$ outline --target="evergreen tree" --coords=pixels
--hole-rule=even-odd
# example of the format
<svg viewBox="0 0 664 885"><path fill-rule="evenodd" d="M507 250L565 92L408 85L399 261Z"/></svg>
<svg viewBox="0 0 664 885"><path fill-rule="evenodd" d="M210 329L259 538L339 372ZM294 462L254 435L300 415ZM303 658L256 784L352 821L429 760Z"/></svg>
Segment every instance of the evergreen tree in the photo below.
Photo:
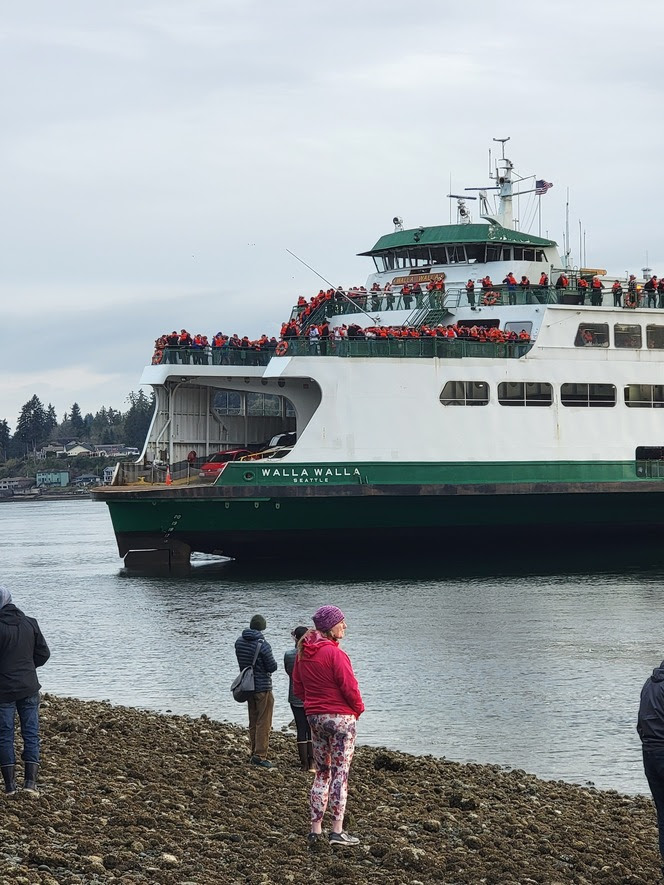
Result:
<svg viewBox="0 0 664 885"><path fill-rule="evenodd" d="M86 437L86 426L81 414L80 408L77 402L74 402L71 408L69 419L73 434L78 438Z"/></svg>
<svg viewBox="0 0 664 885"><path fill-rule="evenodd" d="M38 448L47 441L47 418L43 405L36 394L22 407L12 442L12 449L14 453L20 456Z"/></svg>
<svg viewBox="0 0 664 885"><path fill-rule="evenodd" d="M53 405L49 402L46 412L46 416L45 429L48 436L50 436L56 429L58 425L57 416Z"/></svg>
<svg viewBox="0 0 664 885"><path fill-rule="evenodd" d="M137 394L132 391L128 397L130 407L124 417L124 441L125 445L142 449L150 426L155 403L154 394L149 400L141 389Z"/></svg>
<svg viewBox="0 0 664 885"><path fill-rule="evenodd" d="M11 436L9 424L6 419L0 420L0 461L5 461L8 456L8 450Z"/></svg>

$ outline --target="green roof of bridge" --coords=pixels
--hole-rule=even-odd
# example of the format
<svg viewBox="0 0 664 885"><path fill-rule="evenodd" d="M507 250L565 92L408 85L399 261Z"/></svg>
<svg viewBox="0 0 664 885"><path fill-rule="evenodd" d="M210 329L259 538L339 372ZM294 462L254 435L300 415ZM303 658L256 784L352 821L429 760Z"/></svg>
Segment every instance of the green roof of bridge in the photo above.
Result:
<svg viewBox="0 0 664 885"><path fill-rule="evenodd" d="M396 232L382 236L371 250L358 254L364 256L370 256L391 250L423 246L489 243L500 243L539 246L556 246L555 241L531 235L521 231L509 229L496 224L460 224L418 228Z"/></svg>

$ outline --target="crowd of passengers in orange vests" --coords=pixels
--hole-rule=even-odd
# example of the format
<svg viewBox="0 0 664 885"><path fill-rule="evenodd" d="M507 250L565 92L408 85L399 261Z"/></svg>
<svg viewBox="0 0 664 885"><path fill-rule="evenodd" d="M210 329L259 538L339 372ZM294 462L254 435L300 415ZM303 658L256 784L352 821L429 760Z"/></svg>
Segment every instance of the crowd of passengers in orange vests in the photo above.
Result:
<svg viewBox="0 0 664 885"><path fill-rule="evenodd" d="M297 317L282 323L279 338L269 337L264 333L257 339L251 339L247 336L240 337L235 332L231 336L218 331L211 339L201 333L191 334L185 329L164 334L156 339L153 363L176 362L176 354L183 349L194 364L198 363L207 364L209 352L214 354L217 349L224 351L247 350L264 352L276 351L281 342L288 342L295 338L304 338L319 347L328 340L359 339L414 339L431 337L446 338L467 338L479 341L499 342L531 340L529 335L524 329L519 333L481 325L446 325L413 327L397 326L363 327L353 324L331 328L326 320L318 324L307 323L308 317L324 303L334 300L343 301L346 295L357 300L369 297L374 293L391 293L390 283L382 288L375 283L368 291L365 287L353 287L346 293L340 289L321 290L308 301L302 296L297 301ZM426 287L431 291L444 291L444 281L435 279Z"/></svg>

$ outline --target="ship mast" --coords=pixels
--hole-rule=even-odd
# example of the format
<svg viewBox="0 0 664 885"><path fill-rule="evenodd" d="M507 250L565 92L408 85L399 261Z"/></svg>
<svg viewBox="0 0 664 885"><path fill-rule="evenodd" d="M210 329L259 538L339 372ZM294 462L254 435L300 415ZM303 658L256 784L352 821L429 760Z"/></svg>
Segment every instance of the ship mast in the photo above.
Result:
<svg viewBox="0 0 664 885"><path fill-rule="evenodd" d="M501 144L502 156L496 163L495 172L491 170L491 151L489 151L489 177L495 180L496 184L490 187L478 188L465 188L466 191L474 190L479 191L481 217L490 222L509 229L514 229L514 224L512 202L513 193L512 180L513 162L505 156L505 143L511 139L507 138L494 138L493 141ZM499 198L498 211L494 214L490 210L487 194L487 190L497 190Z"/></svg>
<svg viewBox="0 0 664 885"><path fill-rule="evenodd" d="M510 229L514 229L512 198L512 174L513 166L512 161L505 157L505 143L511 139L510 138L493 138L493 141L501 144L502 154L501 158L496 163L495 181L499 191L499 206L496 220L504 227Z"/></svg>

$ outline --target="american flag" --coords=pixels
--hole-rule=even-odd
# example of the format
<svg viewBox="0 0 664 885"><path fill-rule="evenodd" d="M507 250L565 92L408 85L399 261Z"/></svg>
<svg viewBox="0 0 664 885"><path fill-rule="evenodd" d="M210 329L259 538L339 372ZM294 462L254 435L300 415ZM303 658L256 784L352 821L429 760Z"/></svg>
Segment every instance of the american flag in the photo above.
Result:
<svg viewBox="0 0 664 885"><path fill-rule="evenodd" d="M540 179L535 181L536 188L535 189L535 193L539 195L545 194L549 188L553 187L553 183Z"/></svg>

